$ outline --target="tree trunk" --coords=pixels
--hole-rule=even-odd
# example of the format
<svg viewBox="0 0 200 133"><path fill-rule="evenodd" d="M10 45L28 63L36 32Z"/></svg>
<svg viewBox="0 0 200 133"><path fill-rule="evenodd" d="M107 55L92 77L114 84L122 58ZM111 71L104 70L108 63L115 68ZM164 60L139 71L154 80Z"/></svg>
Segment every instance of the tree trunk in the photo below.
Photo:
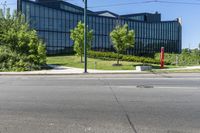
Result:
<svg viewBox="0 0 200 133"><path fill-rule="evenodd" d="M117 59L117 65L119 65L119 54L118 52Z"/></svg>
<svg viewBox="0 0 200 133"><path fill-rule="evenodd" d="M81 63L83 63L83 57L81 53Z"/></svg>

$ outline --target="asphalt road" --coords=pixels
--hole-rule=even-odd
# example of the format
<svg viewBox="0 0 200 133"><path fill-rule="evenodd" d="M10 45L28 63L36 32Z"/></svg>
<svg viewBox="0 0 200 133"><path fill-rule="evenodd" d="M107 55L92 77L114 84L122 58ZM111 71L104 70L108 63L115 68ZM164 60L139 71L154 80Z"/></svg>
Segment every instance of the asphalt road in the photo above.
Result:
<svg viewBox="0 0 200 133"><path fill-rule="evenodd" d="M118 75L89 75L83 76L79 75L63 76L4 76L0 77L0 133L200 133L200 73L194 74L158 74Z"/></svg>

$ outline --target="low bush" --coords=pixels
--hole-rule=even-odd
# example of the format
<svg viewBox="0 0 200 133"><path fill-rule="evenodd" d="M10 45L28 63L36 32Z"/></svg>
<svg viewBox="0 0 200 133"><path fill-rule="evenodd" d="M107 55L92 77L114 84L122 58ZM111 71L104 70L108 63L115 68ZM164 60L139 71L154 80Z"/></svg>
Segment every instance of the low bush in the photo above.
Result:
<svg viewBox="0 0 200 133"><path fill-rule="evenodd" d="M120 54L119 59L122 61L136 62L140 62L146 64L160 64L160 60L159 59L155 59L147 57L143 57L128 55L124 55ZM117 60L117 53L111 52L102 52L90 51L89 50L88 55L91 58L95 58L107 60ZM169 62L164 63L168 65L171 63Z"/></svg>
<svg viewBox="0 0 200 133"><path fill-rule="evenodd" d="M44 65L42 65L37 62L37 63L30 60L30 57L25 55L21 55L16 52L17 51L12 51L8 48L3 46L0 46L0 71L24 71L37 70L42 69L40 68Z"/></svg>
<svg viewBox="0 0 200 133"><path fill-rule="evenodd" d="M165 53L165 61L170 62L170 63L175 65L176 64L182 66L195 65L199 65L200 63L200 55L198 55L198 51L200 54L200 51L196 50L191 50L183 49L182 53L181 54ZM155 54L155 59L159 59L160 57L160 53L156 53L158 54Z"/></svg>
<svg viewBox="0 0 200 133"><path fill-rule="evenodd" d="M39 39L35 30L30 29L28 24L26 23L24 18L23 15L18 14L18 15L13 16L8 18L0 18L0 71L23 71L38 70L42 68L46 63L46 49L44 43Z"/></svg>

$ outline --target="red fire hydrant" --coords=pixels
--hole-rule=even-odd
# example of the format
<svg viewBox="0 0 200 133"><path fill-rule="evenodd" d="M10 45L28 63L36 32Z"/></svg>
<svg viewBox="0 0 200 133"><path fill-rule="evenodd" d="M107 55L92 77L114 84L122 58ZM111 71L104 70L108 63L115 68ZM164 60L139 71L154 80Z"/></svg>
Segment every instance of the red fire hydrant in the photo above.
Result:
<svg viewBox="0 0 200 133"><path fill-rule="evenodd" d="M161 64L160 68L163 69L164 67L164 47L161 47L161 51L160 60L160 66Z"/></svg>

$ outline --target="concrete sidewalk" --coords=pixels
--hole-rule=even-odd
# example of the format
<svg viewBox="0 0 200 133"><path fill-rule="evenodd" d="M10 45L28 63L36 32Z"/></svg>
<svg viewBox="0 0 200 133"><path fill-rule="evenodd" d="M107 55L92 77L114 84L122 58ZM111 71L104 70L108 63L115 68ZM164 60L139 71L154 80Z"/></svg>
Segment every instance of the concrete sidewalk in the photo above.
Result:
<svg viewBox="0 0 200 133"><path fill-rule="evenodd" d="M0 72L0 75L69 75L82 74L84 73L84 69L79 68L75 68L62 66L52 65L48 65L54 69L47 70L35 71L19 72ZM91 74L123 74L140 73L149 73L144 71L143 72L135 70L96 70L88 69L88 73ZM192 66L190 67L178 68L166 69L162 69L163 71L168 70L187 70L200 69L200 66Z"/></svg>
<svg viewBox="0 0 200 133"><path fill-rule="evenodd" d="M176 68L164 69L160 69L163 70L189 70L200 69L200 66L187 66L189 67Z"/></svg>
<svg viewBox="0 0 200 133"><path fill-rule="evenodd" d="M54 69L47 70L35 71L19 72L0 72L0 75L62 75L60 74L65 75L82 74L84 73L84 69L80 68L75 68L62 66L52 65L48 65ZM142 72L134 70L96 70L88 69L88 73L91 74L108 74L117 73L121 74L126 73L144 73L146 72Z"/></svg>

